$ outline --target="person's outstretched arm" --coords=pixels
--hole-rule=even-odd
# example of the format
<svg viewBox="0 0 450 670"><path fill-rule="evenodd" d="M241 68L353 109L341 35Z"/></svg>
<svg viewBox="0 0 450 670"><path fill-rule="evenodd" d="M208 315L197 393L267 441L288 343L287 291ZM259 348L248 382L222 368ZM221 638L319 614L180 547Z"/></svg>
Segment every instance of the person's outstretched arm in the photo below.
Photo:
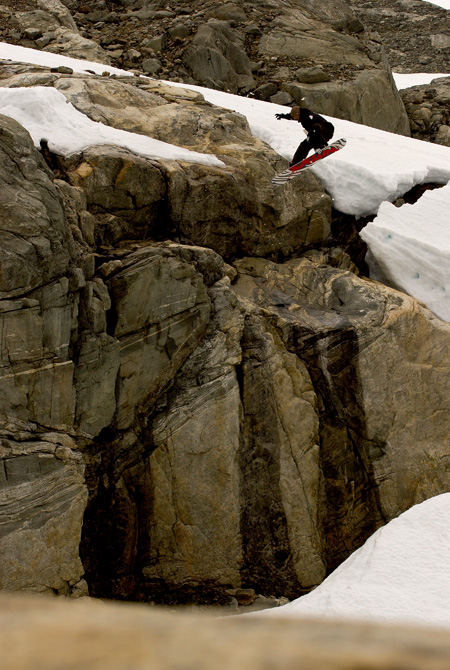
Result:
<svg viewBox="0 0 450 670"><path fill-rule="evenodd" d="M294 120L293 119L290 113L283 114L281 113L276 113L275 116L277 120L283 119L292 120Z"/></svg>

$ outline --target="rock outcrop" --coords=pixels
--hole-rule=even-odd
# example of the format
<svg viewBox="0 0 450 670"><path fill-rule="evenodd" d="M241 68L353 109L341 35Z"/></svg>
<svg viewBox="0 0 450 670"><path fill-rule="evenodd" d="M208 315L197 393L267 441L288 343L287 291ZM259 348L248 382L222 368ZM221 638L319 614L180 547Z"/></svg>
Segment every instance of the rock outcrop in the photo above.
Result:
<svg viewBox="0 0 450 670"><path fill-rule="evenodd" d="M3 5L0 11L4 25L10 24L10 38L15 39L19 38L23 46L40 49L54 53L60 53L83 59L109 64L110 60L106 53L98 43L81 35L77 27L76 23L69 10L60 0L40 0L35 3L30 3L27 11L13 11Z"/></svg>
<svg viewBox="0 0 450 670"><path fill-rule="evenodd" d="M266 595L295 597L310 590L381 525L415 503L449 489L448 457L450 328L414 300L360 276L350 256L331 244L331 201L314 175L306 173L280 191L269 180L287 162L251 134L244 117L205 102L200 94L141 78L86 77L9 64L2 73L1 86L53 86L90 119L220 157L225 167L146 158L115 146L93 146L67 157L36 149L28 133L10 117L0 117L0 317L2 345L0 519L0 588L83 595L88 585L93 596L163 602L230 603L241 586ZM339 25L348 32L361 29L346 11L328 14L326 3L318 20L327 37ZM227 5L210 17L216 27L228 11L240 22L239 8ZM345 54L356 38L346 34L338 39Z"/></svg>
<svg viewBox="0 0 450 670"><path fill-rule="evenodd" d="M349 4L354 13L364 25L367 31L382 42L385 47L389 62L393 70L400 73L444 73L448 71L448 37L450 30L450 17L448 11L437 4L415 0L378 0L371 2L364 0L350 0Z"/></svg>
<svg viewBox="0 0 450 670"><path fill-rule="evenodd" d="M83 461L71 436L75 413L74 366L70 353L71 335L79 303L79 294L73 290L77 272L74 266L77 252L53 178L26 131L12 119L1 116L0 150L2 159L2 190L0 207L1 251L1 359L2 378L0 405L2 445L1 450L1 494L2 507L0 553L2 560L0 582L1 588L43 590L67 593L80 581L83 571L78 552L82 520L87 495Z"/></svg>

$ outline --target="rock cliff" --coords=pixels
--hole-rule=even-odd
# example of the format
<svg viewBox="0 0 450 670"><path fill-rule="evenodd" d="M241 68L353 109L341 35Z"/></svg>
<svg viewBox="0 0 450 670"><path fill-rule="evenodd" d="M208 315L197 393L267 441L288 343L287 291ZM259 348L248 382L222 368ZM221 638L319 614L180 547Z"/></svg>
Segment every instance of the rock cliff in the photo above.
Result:
<svg viewBox="0 0 450 670"><path fill-rule="evenodd" d="M343 231L341 249L332 235L331 201L314 175L306 173L280 192L269 180L287 162L251 134L245 118L205 102L201 94L147 79L74 75L10 63L2 69L1 87L53 86L90 119L218 156L226 167L145 158L114 146L92 146L68 157L37 150L25 129L8 117L0 116L0 313L2 352L0 483L1 537L0 588L81 595L88 591L96 596L163 602L229 602L241 586L268 595L295 597L313 588L377 528L415 503L449 489L448 453L450 329L415 300L361 276ZM316 21L330 30L360 28L347 10L324 6ZM223 16L216 6L211 20L222 29ZM338 33L343 53L355 44ZM270 36L275 40L285 19L279 19ZM305 13L311 3L297 3Z"/></svg>

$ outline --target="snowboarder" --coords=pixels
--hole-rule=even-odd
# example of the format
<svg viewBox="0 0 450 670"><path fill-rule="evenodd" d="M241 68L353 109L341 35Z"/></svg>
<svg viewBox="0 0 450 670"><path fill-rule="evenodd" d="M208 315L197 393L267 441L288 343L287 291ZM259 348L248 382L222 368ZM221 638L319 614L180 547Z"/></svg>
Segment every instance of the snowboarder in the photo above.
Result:
<svg viewBox="0 0 450 670"><path fill-rule="evenodd" d="M307 157L308 153L312 149L316 150L324 148L332 138L334 131L334 126L323 117L318 114L313 112L306 108L294 106L288 114L275 113L277 120L283 119L294 120L300 122L307 134L307 138L298 147L289 166L295 165Z"/></svg>

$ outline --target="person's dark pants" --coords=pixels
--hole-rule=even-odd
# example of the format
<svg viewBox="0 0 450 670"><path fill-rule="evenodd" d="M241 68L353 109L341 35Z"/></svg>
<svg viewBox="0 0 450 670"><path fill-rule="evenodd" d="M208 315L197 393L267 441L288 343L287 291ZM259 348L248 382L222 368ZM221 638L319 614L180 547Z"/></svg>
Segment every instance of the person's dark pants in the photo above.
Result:
<svg viewBox="0 0 450 670"><path fill-rule="evenodd" d="M294 165L306 158L311 149L315 149L313 150L316 151L325 147L328 141L331 137L326 138L322 135L315 133L314 136L306 139L300 144L295 153L290 164L290 166Z"/></svg>

